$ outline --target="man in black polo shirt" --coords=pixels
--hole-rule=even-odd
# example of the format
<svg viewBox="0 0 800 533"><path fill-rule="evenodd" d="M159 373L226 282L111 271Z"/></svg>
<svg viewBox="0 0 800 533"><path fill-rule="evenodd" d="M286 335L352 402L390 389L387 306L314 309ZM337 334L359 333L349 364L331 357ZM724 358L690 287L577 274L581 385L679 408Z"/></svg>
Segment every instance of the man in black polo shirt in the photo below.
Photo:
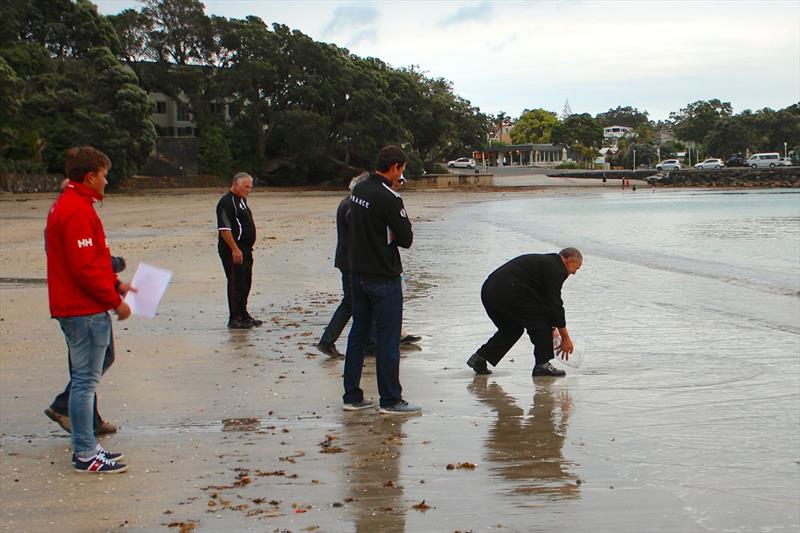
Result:
<svg viewBox="0 0 800 533"><path fill-rule="evenodd" d="M410 248L413 238L412 228L401 197L392 188L402 177L408 158L403 150L395 146L386 146L379 152L375 172L352 190L349 224L349 260L351 272L351 291L353 320L345 356L343 409L349 411L373 407L373 402L365 400L360 384L365 348L369 336L370 324L374 320L376 327L376 367L381 414L410 414L419 412L420 408L403 400L399 376L399 343L402 320L402 288L400 276L403 270L398 247Z"/></svg>
<svg viewBox="0 0 800 533"><path fill-rule="evenodd" d="M254 319L247 311L247 302L252 282L253 248L256 238L256 231L252 215L246 200L253 186L253 178L248 174L241 172L234 176L230 191L221 198L216 207L217 221L219 235L218 250L227 278L227 296L229 311L228 329L246 329L261 325L262 321Z"/></svg>
<svg viewBox="0 0 800 533"><path fill-rule="evenodd" d="M557 254L529 254L520 256L501 266L488 277L482 287L481 299L489 317L499 330L467 360L467 364L478 374L491 374L486 362L496 366L526 329L534 346L535 365L532 372L532 376L565 376L565 372L554 367L550 362L554 357L553 340L553 329L557 329L562 340L558 350L568 356L574 349L566 324L561 291L564 281L580 269L583 261L582 254L576 248L565 248Z"/></svg>

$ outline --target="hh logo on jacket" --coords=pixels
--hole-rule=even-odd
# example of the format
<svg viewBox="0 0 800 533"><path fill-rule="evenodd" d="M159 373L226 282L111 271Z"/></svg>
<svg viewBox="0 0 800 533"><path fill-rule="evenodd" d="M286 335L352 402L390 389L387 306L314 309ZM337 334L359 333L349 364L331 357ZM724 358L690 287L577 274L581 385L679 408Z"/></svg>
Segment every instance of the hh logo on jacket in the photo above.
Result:
<svg viewBox="0 0 800 533"><path fill-rule="evenodd" d="M93 242L91 238L86 238L82 239L78 239L77 242L78 248L90 247L93 246Z"/></svg>

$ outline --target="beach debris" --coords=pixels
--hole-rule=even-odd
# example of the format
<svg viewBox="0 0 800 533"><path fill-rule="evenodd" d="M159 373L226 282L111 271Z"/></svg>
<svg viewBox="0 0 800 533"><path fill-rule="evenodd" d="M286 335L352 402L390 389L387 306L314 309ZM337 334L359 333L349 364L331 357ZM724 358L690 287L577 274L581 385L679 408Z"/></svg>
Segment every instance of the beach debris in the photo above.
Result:
<svg viewBox="0 0 800 533"><path fill-rule="evenodd" d="M584 483L580 478L577 478L575 482L576 482L576 485L580 485Z"/></svg>
<svg viewBox="0 0 800 533"><path fill-rule="evenodd" d="M279 461L284 461L294 463L296 463L296 458L303 457L306 453L300 450L297 454L289 456L279 457Z"/></svg>
<svg viewBox="0 0 800 533"><path fill-rule="evenodd" d="M339 437L331 434L327 434L324 441L320 443L321 448L321 453L326 453L330 454L335 453L341 453L345 450L338 446L333 445L333 441L335 441Z"/></svg>
<svg viewBox="0 0 800 533"><path fill-rule="evenodd" d="M246 471L238 473L236 481L234 481L234 486L239 487L244 486L250 484L252 480L251 480L249 476L249 472Z"/></svg>
<svg viewBox="0 0 800 533"><path fill-rule="evenodd" d="M422 501L416 504L412 505L412 509L414 509L420 512L425 512L430 509L431 509L431 506L427 505L425 500L422 500Z"/></svg>
<svg viewBox="0 0 800 533"><path fill-rule="evenodd" d="M384 445L398 445L402 444L402 439L407 436L405 433L400 432L391 435L382 441Z"/></svg>
<svg viewBox="0 0 800 533"><path fill-rule="evenodd" d="M285 476L285 471L283 470L278 470L267 472L265 472L260 470L256 470L255 474L257 477L276 476Z"/></svg>
<svg viewBox="0 0 800 533"><path fill-rule="evenodd" d="M477 465L473 463L465 462L460 463L452 464L447 464L446 469L448 470L463 469L474 470Z"/></svg>
<svg viewBox="0 0 800 533"><path fill-rule="evenodd" d="M246 418L242 418L222 419L222 432L239 431L255 431L259 429L260 425L260 419L256 417L250 417Z"/></svg>
<svg viewBox="0 0 800 533"><path fill-rule="evenodd" d="M332 507L336 508L340 508L344 506L345 505L341 502L334 502L332 505Z"/></svg>
<svg viewBox="0 0 800 533"><path fill-rule="evenodd" d="M197 526L197 522L193 522L189 521L190 522L175 522L168 524L168 528L179 528L179 533L189 533L194 530Z"/></svg>

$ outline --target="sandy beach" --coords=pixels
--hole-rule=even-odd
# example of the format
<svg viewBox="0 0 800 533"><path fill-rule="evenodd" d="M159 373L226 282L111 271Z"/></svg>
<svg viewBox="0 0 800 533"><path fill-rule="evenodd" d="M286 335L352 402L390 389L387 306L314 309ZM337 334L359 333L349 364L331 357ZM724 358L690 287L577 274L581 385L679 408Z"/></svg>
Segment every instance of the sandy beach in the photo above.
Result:
<svg viewBox="0 0 800 533"><path fill-rule="evenodd" d="M479 285L499 260L518 251L553 251L550 244L527 238L500 252L509 241L500 231L477 223L472 210L486 201L499 213L506 201L594 194L592 187L494 192L410 191L403 196L414 223L415 245L403 255L408 275L406 327L424 338L418 346L404 349L400 372L406 398L423 406L423 415L406 418L383 416L376 411L345 413L341 411L341 362L324 357L312 348L339 300L339 273L334 268L335 210L342 194L334 192L255 190L249 201L258 229L250 312L266 324L246 332L226 329L225 280L217 254L214 206L223 189L110 194L99 209L113 253L127 258L126 281L141 260L175 272L157 317L114 322L117 360L99 386L101 414L121 427L118 433L99 440L106 449L125 452L128 473L100 477L78 474L71 469L69 436L41 413L67 381L65 343L56 322L49 318L42 232L54 194L0 196L0 529L18 532L67 531L623 531L796 530L799 524L800 470L797 453L797 362L785 367L787 381L780 392L789 409L780 423L789 428L773 478L754 471L738 485L727 475L725 454L699 480L679 477L704 462L668 445L667 434L686 442L711 438L701 430L684 432L672 424L682 413L659 413L657 397L682 394L681 405L700 404L716 382L687 376L689 389L634 388L616 373L624 364L609 354L607 367L589 364L561 380L532 380L526 336L490 378L475 378L463 361L493 330L480 305ZM568 316L584 332L593 332L595 311L614 317L613 304L592 311L592 300L609 287L616 274L607 257L584 265L607 278L575 278L564 285ZM711 429L725 450L737 445L737 429L724 424ZM369 361L361 384L367 397L377 398L374 365ZM788 351L797 347L796 315L791 317L783 344ZM595 339L595 361L614 351ZM726 397L734 405L752 389ZM687 417L695 430L708 421ZM612 318L609 331L624 327ZM337 345L344 352L347 329Z"/></svg>

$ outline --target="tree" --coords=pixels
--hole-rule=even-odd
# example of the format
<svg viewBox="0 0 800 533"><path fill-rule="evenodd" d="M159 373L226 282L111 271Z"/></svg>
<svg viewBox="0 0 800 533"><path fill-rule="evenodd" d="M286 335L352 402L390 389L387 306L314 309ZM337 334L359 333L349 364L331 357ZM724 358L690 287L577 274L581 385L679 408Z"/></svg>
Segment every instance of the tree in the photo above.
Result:
<svg viewBox="0 0 800 533"><path fill-rule="evenodd" d="M558 116L553 112L542 109L534 109L523 113L523 114L511 129L510 133L512 140L515 144L528 143L550 143L552 130L558 123Z"/></svg>
<svg viewBox="0 0 800 533"><path fill-rule="evenodd" d="M140 14L148 19L148 26L152 28L149 34L148 46L159 60L163 62L169 61L179 65L187 65L191 63L201 63L207 55L207 49L212 47L210 32L210 21L204 12L204 5L199 0L143 0L144 6Z"/></svg>
<svg viewBox="0 0 800 533"><path fill-rule="evenodd" d="M644 126L650 125L647 111L640 111L636 108L629 106L619 106L614 109L610 109L606 112L597 114L596 119L601 127L620 126L624 126L638 130Z"/></svg>
<svg viewBox="0 0 800 533"><path fill-rule="evenodd" d="M598 146L602 143L603 135L603 129L597 120L587 113L582 114L574 114L567 117L552 128L551 141L555 144L571 145L576 142L587 147Z"/></svg>
<svg viewBox="0 0 800 533"><path fill-rule="evenodd" d="M702 143L705 137L721 119L732 115L732 108L730 102L722 102L716 99L705 101L698 101L691 104L677 112L670 113L670 118L674 123L674 132L681 139L698 143Z"/></svg>
<svg viewBox="0 0 800 533"><path fill-rule="evenodd" d="M16 102L2 132L11 138L5 146L0 146L2 157L13 161L43 164L51 172L62 172L64 151L72 145L90 144L107 153L114 163L108 178L113 183L132 174L146 159L153 146L155 133L149 118L150 104L135 75L121 65L112 52L120 48L112 27L105 18L99 16L91 3L81 0L74 2L52 0L20 3L7 15L16 19L6 24L19 30L12 41L6 40L0 56L11 71L4 73L12 83L17 79L19 90L15 98Z"/></svg>
<svg viewBox="0 0 800 533"><path fill-rule="evenodd" d="M200 139L200 173L207 174L223 177L228 177L232 175L234 166L228 138L224 129L218 126L214 126L203 129Z"/></svg>
<svg viewBox="0 0 800 533"><path fill-rule="evenodd" d="M718 121L712 130L708 132L703 141L706 153L710 156L725 158L737 153L744 153L757 142L756 137L745 121L739 116L725 117Z"/></svg>

